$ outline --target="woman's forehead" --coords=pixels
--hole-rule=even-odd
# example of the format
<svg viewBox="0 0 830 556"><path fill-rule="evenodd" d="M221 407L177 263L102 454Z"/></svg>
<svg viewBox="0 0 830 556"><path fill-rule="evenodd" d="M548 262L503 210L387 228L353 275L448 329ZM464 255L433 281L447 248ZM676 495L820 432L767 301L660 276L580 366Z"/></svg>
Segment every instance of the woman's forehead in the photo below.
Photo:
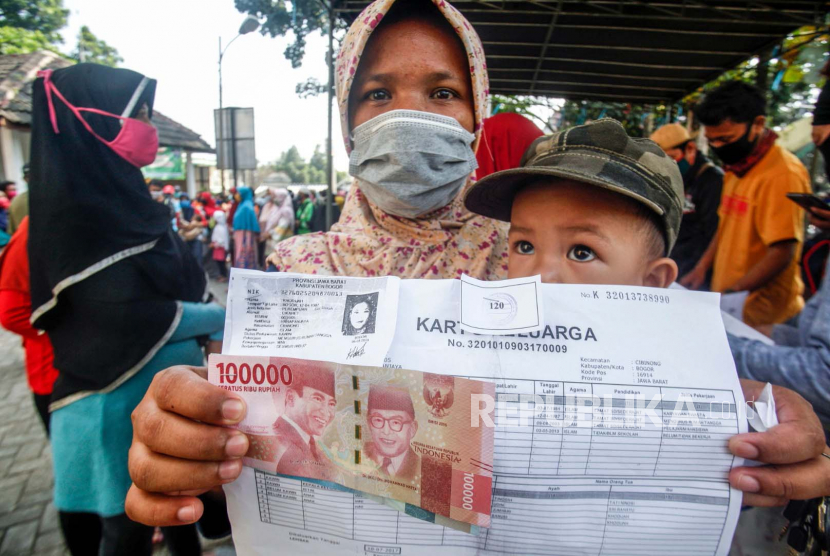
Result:
<svg viewBox="0 0 830 556"><path fill-rule="evenodd" d="M408 74L417 73L459 77L469 79L469 65L466 51L462 43L449 25L445 28L430 23L417 20L406 20L387 26L379 27L369 42L357 68L356 81L393 79L402 71Z"/></svg>

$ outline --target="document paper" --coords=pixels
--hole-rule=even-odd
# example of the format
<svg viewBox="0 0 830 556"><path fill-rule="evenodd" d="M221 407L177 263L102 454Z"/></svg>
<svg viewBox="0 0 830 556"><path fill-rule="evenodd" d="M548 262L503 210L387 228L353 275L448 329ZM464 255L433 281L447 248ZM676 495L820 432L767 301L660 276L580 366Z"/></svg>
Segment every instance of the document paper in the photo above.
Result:
<svg viewBox="0 0 830 556"><path fill-rule="evenodd" d="M395 321L362 336L368 348L358 361L350 361L341 337L302 348L247 347L245 354L294 357L406 369L496 382L495 441L491 525L475 536L411 517L356 493L333 490L313 483L246 468L238 480L225 487L238 554L390 555L560 555L727 554L741 505L741 493L729 487L728 470L743 463L727 451L728 437L746 431L744 401L724 331L717 294L613 286L541 285L544 325L540 331L512 336L471 334L460 327L461 281L340 278L343 295L367 295L382 287L376 314L396 315ZM224 353L238 355L254 310L278 323L280 307L302 299L308 289L291 287L309 276L233 271L227 325L233 331ZM247 282L261 284L280 282L284 287L261 286L253 308ZM343 321L346 304L332 304L327 318ZM313 322L317 308L309 306L296 319ZM378 357L381 335L391 335L383 356Z"/></svg>

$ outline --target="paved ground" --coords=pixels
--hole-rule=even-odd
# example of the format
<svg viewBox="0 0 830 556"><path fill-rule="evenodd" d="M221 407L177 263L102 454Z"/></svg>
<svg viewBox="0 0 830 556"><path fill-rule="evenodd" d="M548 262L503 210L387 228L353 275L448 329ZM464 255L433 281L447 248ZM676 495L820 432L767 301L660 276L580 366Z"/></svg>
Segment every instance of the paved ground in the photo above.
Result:
<svg viewBox="0 0 830 556"><path fill-rule="evenodd" d="M25 378L22 347L18 336L0 328L0 430L0 556L48 556L69 555L64 547L55 509L51 502L53 485L49 445L41 423L37 415ZM214 556L231 556L235 554L229 542L209 546ZM227 288L224 284L211 283L211 289L219 301L224 304ZM162 556L168 552L161 547L155 551L158 556Z"/></svg>
<svg viewBox="0 0 830 556"><path fill-rule="evenodd" d="M3 402L0 411L0 528L0 555L57 555L65 553L55 510L51 503L52 489L51 456L45 433L36 412L25 379L23 363L23 351L18 336L0 329L0 398Z"/></svg>

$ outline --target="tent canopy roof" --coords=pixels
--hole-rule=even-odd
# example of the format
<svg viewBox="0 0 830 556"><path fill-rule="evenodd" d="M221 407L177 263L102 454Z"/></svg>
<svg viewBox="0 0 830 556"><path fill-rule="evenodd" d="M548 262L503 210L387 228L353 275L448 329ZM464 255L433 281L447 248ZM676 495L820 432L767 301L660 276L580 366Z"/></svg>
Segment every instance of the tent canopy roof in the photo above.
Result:
<svg viewBox="0 0 830 556"><path fill-rule="evenodd" d="M676 102L703 84L777 43L789 33L805 25L823 25L829 2L814 0L754 1L724 0L706 1L700 0L453 0L453 4L469 19L484 42L492 93L548 96L639 103ZM352 21L369 2L362 0L341 0L335 3L338 13L348 21Z"/></svg>

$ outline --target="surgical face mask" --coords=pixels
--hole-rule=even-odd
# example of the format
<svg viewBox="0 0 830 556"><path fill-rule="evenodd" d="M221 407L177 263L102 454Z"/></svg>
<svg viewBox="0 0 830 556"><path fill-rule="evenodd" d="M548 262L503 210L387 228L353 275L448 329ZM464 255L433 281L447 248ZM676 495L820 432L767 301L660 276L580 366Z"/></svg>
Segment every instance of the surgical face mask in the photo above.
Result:
<svg viewBox="0 0 830 556"><path fill-rule="evenodd" d="M477 166L476 158L471 148L475 136L463 128L454 118L425 112L406 110L394 110L373 118L354 129L349 173L360 181L359 186L368 199L386 213L406 218L416 218L450 204Z"/></svg>
<svg viewBox="0 0 830 556"><path fill-rule="evenodd" d="M684 158L682 158L676 162L680 171L681 175L685 176L685 175L691 167L690 163Z"/></svg>
<svg viewBox="0 0 830 556"><path fill-rule="evenodd" d="M152 191L150 192L152 200L158 200L162 198L163 198L163 193L160 191Z"/></svg>
<svg viewBox="0 0 830 556"><path fill-rule="evenodd" d="M66 100L51 80L52 70L43 70L37 73L42 78L47 97L48 106L51 122L55 133L59 133L53 95L62 101L82 124L86 130L128 162L138 168L149 165L155 160L158 149L158 134L156 128L149 124L128 116L134 109L141 95L149 82L148 78L144 77L135 91L123 113L119 115L92 108L76 107ZM114 140L107 140L98 134L82 116L83 112L91 113L118 119L122 122L122 128Z"/></svg>
<svg viewBox="0 0 830 556"><path fill-rule="evenodd" d="M749 122L745 133L737 140L718 147L711 147L713 151L722 162L727 165L735 164L745 159L751 153L755 146L756 140L749 140L749 135L752 128L752 122Z"/></svg>

